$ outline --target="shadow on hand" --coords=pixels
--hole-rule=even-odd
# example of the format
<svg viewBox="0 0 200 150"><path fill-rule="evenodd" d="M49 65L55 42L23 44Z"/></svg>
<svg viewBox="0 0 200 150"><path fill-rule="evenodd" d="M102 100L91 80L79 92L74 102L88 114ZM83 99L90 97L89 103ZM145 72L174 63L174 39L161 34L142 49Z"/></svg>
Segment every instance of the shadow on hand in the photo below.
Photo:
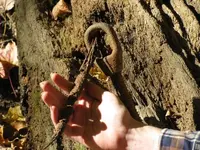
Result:
<svg viewBox="0 0 200 150"><path fill-rule="evenodd" d="M98 100L94 100L94 103L93 101L91 106L92 112L91 110L90 115L88 119L89 123L87 124L90 126L86 127L91 129L88 129L89 133L87 133L88 137L84 139L84 142L88 145L92 145L96 148L94 149L100 149L100 148L97 144L94 139L94 135L95 136L101 133L101 132L106 130L107 128L106 124L105 123L100 121L101 119L101 113L98 108L101 103L102 102L98 102Z"/></svg>
<svg viewBox="0 0 200 150"><path fill-rule="evenodd" d="M97 145L97 141L94 140L94 137L101 133L101 132L106 130L107 128L106 124L105 123L101 121L101 117L102 117L101 113L98 108L101 103L99 100L94 100L96 99L92 98L93 101L92 102L90 108L88 108L82 105L77 105L75 111L76 112L80 110L84 112L85 113L86 111L86 114L78 114L77 117L75 113L75 118L86 117L85 122L84 124L75 123L74 127L73 125L73 130L77 132L73 132L73 136L81 136L86 145L90 146L88 147L92 147L95 149L99 149L101 148Z"/></svg>

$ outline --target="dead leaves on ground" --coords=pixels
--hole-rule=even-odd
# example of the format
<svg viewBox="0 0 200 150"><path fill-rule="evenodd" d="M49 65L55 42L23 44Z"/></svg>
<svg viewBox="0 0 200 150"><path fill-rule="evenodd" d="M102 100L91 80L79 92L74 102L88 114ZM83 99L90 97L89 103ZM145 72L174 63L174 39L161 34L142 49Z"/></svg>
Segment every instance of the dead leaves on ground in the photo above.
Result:
<svg viewBox="0 0 200 150"><path fill-rule="evenodd" d="M16 30L15 23L12 19L12 11L9 11L14 8L15 2L15 0L0 0L0 21L1 19L0 26L0 58L0 78L7 79L9 79L12 88L15 95L15 97L17 97L16 93L12 84L12 82L10 76L10 70L14 67L19 65L18 58L18 53L16 44L13 40L16 36ZM20 150L24 149L27 133L27 126L25 120L25 119L22 114L19 106L15 106L17 107L9 108L9 109L7 114L5 115L0 114L0 149L3 150L10 150L8 149L16 150Z"/></svg>
<svg viewBox="0 0 200 150"><path fill-rule="evenodd" d="M15 150L23 150L25 145L27 133L27 126L24 118L21 111L20 106L16 106L12 108L9 108L8 113L5 115L1 115L0 118L0 145L4 147L9 147Z"/></svg>

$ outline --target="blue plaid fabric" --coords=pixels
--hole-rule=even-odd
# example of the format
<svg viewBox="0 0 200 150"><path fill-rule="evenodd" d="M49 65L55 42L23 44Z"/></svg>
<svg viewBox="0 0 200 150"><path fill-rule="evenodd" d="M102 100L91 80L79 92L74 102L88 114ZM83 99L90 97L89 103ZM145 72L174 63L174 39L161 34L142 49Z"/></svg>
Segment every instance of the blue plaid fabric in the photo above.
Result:
<svg viewBox="0 0 200 150"><path fill-rule="evenodd" d="M200 150L200 131L198 132L188 132L190 131L184 132L168 129L164 129L163 131L162 129L162 134L160 144L160 150Z"/></svg>

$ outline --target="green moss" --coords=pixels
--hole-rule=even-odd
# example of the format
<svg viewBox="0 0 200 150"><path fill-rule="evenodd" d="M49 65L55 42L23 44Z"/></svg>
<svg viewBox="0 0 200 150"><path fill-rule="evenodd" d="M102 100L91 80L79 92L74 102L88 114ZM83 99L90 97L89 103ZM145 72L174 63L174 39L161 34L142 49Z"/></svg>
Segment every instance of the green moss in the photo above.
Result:
<svg viewBox="0 0 200 150"><path fill-rule="evenodd" d="M87 148L81 144L80 144L76 142L74 144L74 149L77 150L87 150Z"/></svg>
<svg viewBox="0 0 200 150"><path fill-rule="evenodd" d="M31 96L32 101L31 99L32 107L35 109L33 110L35 114L37 112L39 111L40 113L41 109L41 103L42 103L40 99L41 99L40 95L41 96L40 92L41 93L40 91L36 91L36 90L32 92L30 98Z"/></svg>

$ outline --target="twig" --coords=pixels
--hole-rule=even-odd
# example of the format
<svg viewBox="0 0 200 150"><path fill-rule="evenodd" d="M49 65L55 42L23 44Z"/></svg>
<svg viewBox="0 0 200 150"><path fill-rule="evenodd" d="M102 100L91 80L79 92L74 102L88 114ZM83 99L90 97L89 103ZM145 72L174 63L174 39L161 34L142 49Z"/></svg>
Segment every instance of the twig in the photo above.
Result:
<svg viewBox="0 0 200 150"><path fill-rule="evenodd" d="M17 98L17 94L16 93L13 85L12 82L10 75L9 73L8 77L11 87L15 96L15 98Z"/></svg>
<svg viewBox="0 0 200 150"><path fill-rule="evenodd" d="M6 40L0 41L0 44L3 44L10 41L13 41L13 39L8 39Z"/></svg>
<svg viewBox="0 0 200 150"><path fill-rule="evenodd" d="M3 35L4 37L7 29L5 28L7 28L6 25L7 21L6 17L2 14L1 15L5 22L4 27Z"/></svg>
<svg viewBox="0 0 200 150"><path fill-rule="evenodd" d="M60 137L61 137L66 125L69 120L69 118L73 112L73 106L74 104L77 100L81 93L83 89L84 84L88 76L90 70L93 64L94 60L94 50L96 42L96 38L93 42L92 46L88 52L88 54L83 63L81 67L80 68L80 72L76 78L75 81L73 89L70 91L69 95L65 96L67 97L66 99L68 100L65 100L67 103L63 109L61 110L60 111L59 122L56 126L54 133L54 134L51 140L43 149L44 150L48 148L52 143Z"/></svg>

